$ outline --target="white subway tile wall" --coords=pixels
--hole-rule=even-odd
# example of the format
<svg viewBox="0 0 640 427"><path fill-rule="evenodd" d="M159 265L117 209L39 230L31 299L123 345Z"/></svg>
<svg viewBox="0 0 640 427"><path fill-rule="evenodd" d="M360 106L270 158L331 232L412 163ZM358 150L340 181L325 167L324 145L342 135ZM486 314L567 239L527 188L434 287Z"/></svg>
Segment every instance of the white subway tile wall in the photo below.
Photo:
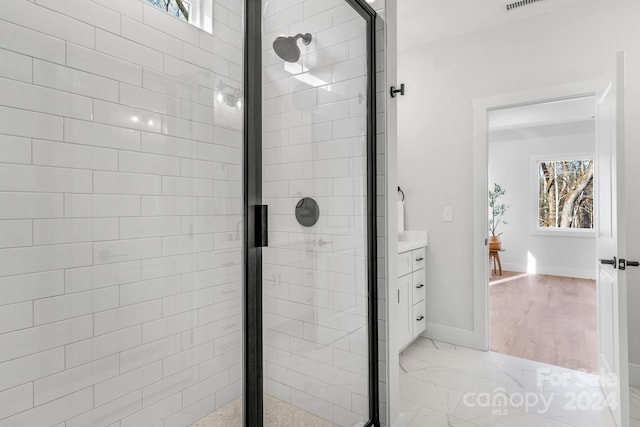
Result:
<svg viewBox="0 0 640 427"><path fill-rule="evenodd" d="M284 1L263 1L264 18L263 25L263 196L270 209L270 247L264 251L265 392L341 426L363 425L369 418L367 323L366 197L366 180L366 155L367 75L366 22L344 0L288 0ZM302 56L298 63L286 63L271 48L276 36L312 33L313 41L307 46L298 41ZM307 228L297 223L294 213L296 204L302 197L313 197L320 205L320 218L314 226ZM384 403L384 292L384 252L379 252L380 355L381 399ZM379 185L378 239L372 243L384 248L384 187ZM384 162L384 133L378 133L378 157ZM378 120L384 120L384 96L379 94L379 101ZM382 35L383 23L376 22ZM377 72L382 76L381 60ZM383 167L378 173L384 179ZM378 55L384 50L380 43Z"/></svg>
<svg viewBox="0 0 640 427"><path fill-rule="evenodd" d="M4 3L0 24L0 288L0 427L189 425L241 395L241 302L242 111L224 101L226 95L242 93L243 0L218 0L214 6L213 34L206 33L138 0L17 0Z"/></svg>

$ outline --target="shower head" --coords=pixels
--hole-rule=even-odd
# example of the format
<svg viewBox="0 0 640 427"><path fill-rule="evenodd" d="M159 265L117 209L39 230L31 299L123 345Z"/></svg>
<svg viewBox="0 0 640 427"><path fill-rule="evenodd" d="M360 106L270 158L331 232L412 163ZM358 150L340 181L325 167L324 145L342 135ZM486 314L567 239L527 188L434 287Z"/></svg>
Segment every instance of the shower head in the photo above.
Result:
<svg viewBox="0 0 640 427"><path fill-rule="evenodd" d="M298 34L295 36L278 36L273 43L273 49L280 58L287 62L296 62L299 60L301 53L297 43L297 39L301 38L304 44L307 45L311 44L312 36L309 32L305 34Z"/></svg>

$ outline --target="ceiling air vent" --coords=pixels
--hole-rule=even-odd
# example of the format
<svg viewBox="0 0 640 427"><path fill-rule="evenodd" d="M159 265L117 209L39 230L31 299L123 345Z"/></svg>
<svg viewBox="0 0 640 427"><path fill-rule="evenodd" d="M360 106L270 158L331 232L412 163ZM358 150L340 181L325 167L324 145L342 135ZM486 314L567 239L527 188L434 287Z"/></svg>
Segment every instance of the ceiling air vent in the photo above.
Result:
<svg viewBox="0 0 640 427"><path fill-rule="evenodd" d="M507 11L510 11L515 9L518 8L542 1L544 0L520 0L522 1L517 1L507 4L506 7Z"/></svg>

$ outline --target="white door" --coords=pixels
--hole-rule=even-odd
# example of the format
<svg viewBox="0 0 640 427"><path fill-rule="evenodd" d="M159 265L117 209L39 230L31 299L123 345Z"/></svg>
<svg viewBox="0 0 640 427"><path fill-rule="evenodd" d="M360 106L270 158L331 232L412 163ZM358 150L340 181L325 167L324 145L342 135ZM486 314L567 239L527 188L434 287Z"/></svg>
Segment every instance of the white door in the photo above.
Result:
<svg viewBox="0 0 640 427"><path fill-rule="evenodd" d="M624 228L623 211L623 181L624 109L624 53L618 53L615 70L604 83L601 92L597 97L597 121L596 163L597 201L596 234L597 258L598 338L599 367L603 387L618 427L629 427L628 345L627 340L627 295L625 271L620 269L620 258L625 256Z"/></svg>

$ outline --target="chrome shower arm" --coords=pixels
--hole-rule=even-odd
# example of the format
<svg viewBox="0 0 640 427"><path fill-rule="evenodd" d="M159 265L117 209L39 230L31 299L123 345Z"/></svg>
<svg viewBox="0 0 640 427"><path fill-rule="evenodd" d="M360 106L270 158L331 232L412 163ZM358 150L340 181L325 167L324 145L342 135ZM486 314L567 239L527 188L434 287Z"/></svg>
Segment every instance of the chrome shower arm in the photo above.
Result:
<svg viewBox="0 0 640 427"><path fill-rule="evenodd" d="M309 45L311 43L312 39L312 35L309 33L304 34L300 33L295 36L294 35L294 40L301 39L305 45Z"/></svg>

